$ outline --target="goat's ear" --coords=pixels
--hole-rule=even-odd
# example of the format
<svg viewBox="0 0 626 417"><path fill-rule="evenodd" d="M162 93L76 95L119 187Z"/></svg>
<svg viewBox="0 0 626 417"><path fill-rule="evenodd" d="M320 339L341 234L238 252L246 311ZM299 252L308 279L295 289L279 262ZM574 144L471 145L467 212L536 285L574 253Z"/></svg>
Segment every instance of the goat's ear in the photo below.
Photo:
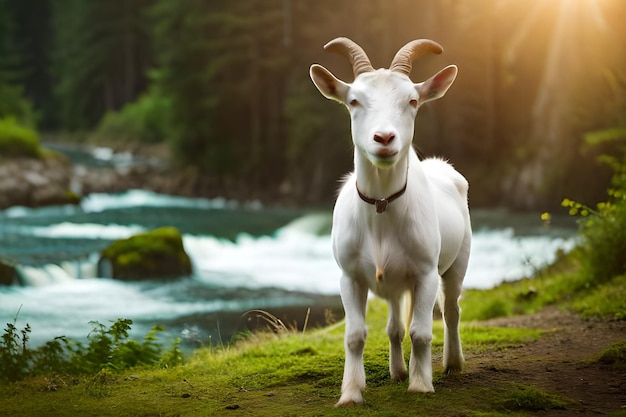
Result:
<svg viewBox="0 0 626 417"><path fill-rule="evenodd" d="M347 95L350 85L336 78L332 73L322 66L317 64L313 64L310 69L310 76L313 82L320 92L327 98L335 100L345 104Z"/></svg>
<svg viewBox="0 0 626 417"><path fill-rule="evenodd" d="M420 97L420 104L440 98L445 94L454 81L458 72L456 65L451 65L439 71L439 72L429 79L421 83L414 85Z"/></svg>

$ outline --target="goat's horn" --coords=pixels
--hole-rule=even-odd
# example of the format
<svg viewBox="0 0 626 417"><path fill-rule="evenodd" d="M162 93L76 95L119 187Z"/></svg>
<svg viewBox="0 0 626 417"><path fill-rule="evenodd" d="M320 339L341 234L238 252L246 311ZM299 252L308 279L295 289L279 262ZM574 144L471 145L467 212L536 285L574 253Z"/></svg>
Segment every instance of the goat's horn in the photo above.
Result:
<svg viewBox="0 0 626 417"><path fill-rule="evenodd" d="M418 40L414 40L408 43L399 50L393 59L389 69L392 71L399 72L409 76L412 68L412 62L420 56L428 52L439 54L443 52L443 48L437 43L431 40L425 39L420 39Z"/></svg>
<svg viewBox="0 0 626 417"><path fill-rule="evenodd" d="M340 37L332 40L325 45L324 49L330 52L334 52L345 56L349 61L353 68L355 78L359 75L365 72L370 72L374 70L367 55L361 47L353 41L344 37Z"/></svg>

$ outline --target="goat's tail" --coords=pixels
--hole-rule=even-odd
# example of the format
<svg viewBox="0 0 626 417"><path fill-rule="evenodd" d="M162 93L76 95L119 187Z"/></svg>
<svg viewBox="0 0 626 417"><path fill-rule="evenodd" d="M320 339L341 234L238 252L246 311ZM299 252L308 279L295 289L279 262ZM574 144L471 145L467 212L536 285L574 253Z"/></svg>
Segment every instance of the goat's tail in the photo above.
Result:
<svg viewBox="0 0 626 417"><path fill-rule="evenodd" d="M402 299L403 317L405 325L405 333L409 335L410 324L411 326L412 321L414 306L414 291L408 291L404 293L403 300Z"/></svg>

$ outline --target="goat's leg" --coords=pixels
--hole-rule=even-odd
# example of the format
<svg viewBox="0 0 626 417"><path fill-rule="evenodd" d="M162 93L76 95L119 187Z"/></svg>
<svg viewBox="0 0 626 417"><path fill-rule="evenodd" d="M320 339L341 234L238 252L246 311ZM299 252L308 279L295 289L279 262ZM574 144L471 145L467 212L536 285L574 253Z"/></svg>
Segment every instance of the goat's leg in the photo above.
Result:
<svg viewBox="0 0 626 417"><path fill-rule="evenodd" d="M392 299L388 301L389 311L389 318L387 326L387 332L390 342L390 375L393 380L404 381L407 377L407 372L402 350L402 344L405 334L405 329L401 313L401 299Z"/></svg>
<svg viewBox="0 0 626 417"><path fill-rule="evenodd" d="M444 340L443 363L446 374L459 371L463 368L464 360L460 336L460 316L461 310L459 306L458 301L461 295L463 281L466 271L468 262L470 246L469 235L467 235L459 255L451 267L443 274L439 305L441 310L444 321Z"/></svg>
<svg viewBox="0 0 626 417"><path fill-rule="evenodd" d="M443 277L442 282L442 291L440 305L444 322L444 336L443 365L446 373L451 373L459 371L463 368L464 360L460 336L460 314L461 310L458 303L458 300L461 294L462 278L448 271Z"/></svg>
<svg viewBox="0 0 626 417"><path fill-rule="evenodd" d="M415 289L412 322L409 331L412 344L411 356L409 363L409 384L408 391L413 392L434 392L434 388L432 382L432 360L431 355L432 327L433 321L432 312L437 295L439 275L436 269L417 280Z"/></svg>
<svg viewBox="0 0 626 417"><path fill-rule="evenodd" d="M364 403L362 391L365 387L366 381L363 360L363 352L367 334L367 328L365 322L365 314L367 299L367 288L352 278L344 274L341 279L341 296L345 314L345 360L341 396L335 407L349 406Z"/></svg>

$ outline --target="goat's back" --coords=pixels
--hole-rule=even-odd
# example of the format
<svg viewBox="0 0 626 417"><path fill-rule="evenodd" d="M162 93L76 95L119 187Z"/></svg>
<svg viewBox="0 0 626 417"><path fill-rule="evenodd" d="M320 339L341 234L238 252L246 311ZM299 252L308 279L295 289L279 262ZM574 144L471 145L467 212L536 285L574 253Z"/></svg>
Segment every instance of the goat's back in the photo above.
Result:
<svg viewBox="0 0 626 417"><path fill-rule="evenodd" d="M442 275L458 257L464 242L469 245L469 237L471 233L471 227L468 204L468 193L469 185L466 179L447 162L439 158L427 158L421 162L423 171L431 186L431 190L435 202L441 238L441 250L439 264L439 270Z"/></svg>

